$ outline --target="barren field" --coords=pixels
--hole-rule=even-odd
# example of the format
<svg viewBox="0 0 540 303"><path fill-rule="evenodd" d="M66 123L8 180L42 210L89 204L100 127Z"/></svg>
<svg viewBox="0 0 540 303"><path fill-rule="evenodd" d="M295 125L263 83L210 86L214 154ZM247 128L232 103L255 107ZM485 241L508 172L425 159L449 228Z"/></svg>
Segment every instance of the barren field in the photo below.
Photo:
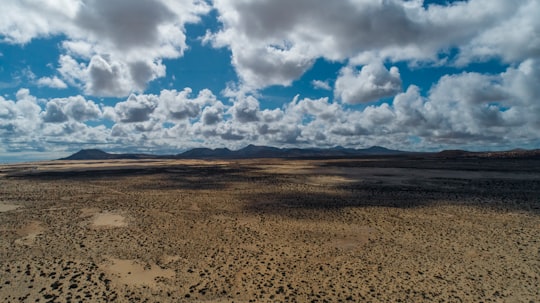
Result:
<svg viewBox="0 0 540 303"><path fill-rule="evenodd" d="M192 161L161 160L149 161L59 161L0 166L0 302L390 302L540 302L540 161L512 159L423 160L389 159Z"/></svg>

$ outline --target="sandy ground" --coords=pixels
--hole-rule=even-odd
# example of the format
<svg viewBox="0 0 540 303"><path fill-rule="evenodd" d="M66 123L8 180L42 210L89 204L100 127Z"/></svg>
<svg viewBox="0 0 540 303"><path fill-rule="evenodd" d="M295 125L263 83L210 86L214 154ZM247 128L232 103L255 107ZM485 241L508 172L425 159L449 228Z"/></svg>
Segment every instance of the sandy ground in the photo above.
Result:
<svg viewBox="0 0 540 303"><path fill-rule="evenodd" d="M0 166L0 302L377 302L540 302L540 163L536 160L439 160L371 159L326 161L304 160L183 161L126 161L46 162L18 165Z"/></svg>

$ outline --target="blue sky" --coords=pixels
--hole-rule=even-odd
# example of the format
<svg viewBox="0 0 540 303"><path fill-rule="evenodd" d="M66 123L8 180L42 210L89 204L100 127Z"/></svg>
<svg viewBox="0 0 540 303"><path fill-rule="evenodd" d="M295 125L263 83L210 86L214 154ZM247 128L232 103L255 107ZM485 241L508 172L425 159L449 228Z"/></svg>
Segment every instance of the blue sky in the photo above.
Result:
<svg viewBox="0 0 540 303"><path fill-rule="evenodd" d="M458 1L384 0L379 1L267 0L118 0L112 4L106 0L19 1L7 0L0 14L0 162L25 161L57 158L84 148L99 148L111 152L177 153L195 147L225 147L236 149L251 144L285 147L327 147L340 146L362 148L378 145L396 149L430 151L445 149L493 150L540 147L540 20L540 2L533 0L480 0Z"/></svg>

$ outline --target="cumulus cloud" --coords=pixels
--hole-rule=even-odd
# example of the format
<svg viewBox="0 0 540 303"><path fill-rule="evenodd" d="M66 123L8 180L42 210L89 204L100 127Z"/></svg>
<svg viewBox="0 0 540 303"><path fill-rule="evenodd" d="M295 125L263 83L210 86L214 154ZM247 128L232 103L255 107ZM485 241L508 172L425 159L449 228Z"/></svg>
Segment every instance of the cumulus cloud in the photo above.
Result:
<svg viewBox="0 0 540 303"><path fill-rule="evenodd" d="M232 52L232 62L245 87L255 89L277 84L288 85L308 70L316 58L325 58L332 61L350 60L352 65L364 65L381 60L437 63L440 55L452 47L460 50L460 65L480 58L500 56L509 60L537 56L540 42L525 37L534 37L539 28L537 14L539 5L537 1L527 0L516 3L503 0L481 0L457 1L447 5L430 5L426 8L421 1L359 1L347 0L343 1L303 0L298 1L272 0L252 1L214 0L214 7L218 10L223 28L217 32L207 34L206 39L216 47L228 47ZM517 36L512 34L517 27L521 31Z"/></svg>
<svg viewBox="0 0 540 303"><path fill-rule="evenodd" d="M97 120L101 118L101 110L94 102L87 100L81 96L43 100L31 95L29 89L22 89L17 92L15 101L0 98L0 142L9 152L28 151L52 151L64 148L73 144L106 143L110 135L110 131L103 125L91 127L84 122L91 120Z"/></svg>
<svg viewBox="0 0 540 303"><path fill-rule="evenodd" d="M18 1L5 0L0 11L0 38L7 43L25 44L37 37L61 37L57 76L36 78L28 69L20 77L43 87L61 88L74 87L86 95L127 98L111 106L98 105L84 97L38 99L22 88L11 101L9 95L0 98L0 142L5 146L43 146L47 140L70 142L98 142L127 147L186 148L196 145L238 147L250 143L289 146L305 145L363 147L375 144L407 149L414 144L423 148L482 146L539 146L537 131L540 127L540 40L536 38L540 28L540 2L535 0L510 1L502 0L451 1L444 5L423 5L424 1L387 0L383 1L350 0L336 1L310 0L216 0L212 1L180 0L120 0L113 2L101 0ZM149 83L166 75L165 59L180 58L187 49L185 25L196 22L214 7L221 26L207 32L204 41L217 48L227 48L231 53L231 62L241 82L229 85L220 95L231 98L224 103L208 89L194 93L191 89L165 90L155 94L144 93ZM258 90L273 85L289 86L304 75L321 58L344 66L334 79L314 80L310 83L315 89L334 90L334 98L311 99L298 96L278 108L266 109ZM501 73L458 72L435 80L430 90L412 85L404 88L396 63L423 66L450 64L458 67L493 59L502 61L509 68ZM90 126L101 119L108 120L113 126ZM393 101L384 104L368 103L382 98ZM0 83L0 86L15 86L19 83ZM359 108L347 105L367 103Z"/></svg>
<svg viewBox="0 0 540 303"><path fill-rule="evenodd" d="M148 82L165 75L166 69L161 61L151 62L138 61L129 63L124 62L110 55L103 56L97 55L92 56L87 64L83 62L79 62L69 55L62 55L59 60L59 66L58 71L66 81L72 85L83 89L86 94L90 95L106 97L124 96L134 92L140 92L144 91Z"/></svg>
<svg viewBox="0 0 540 303"><path fill-rule="evenodd" d="M116 47L121 50L129 50L136 47L150 47L159 42L158 27L164 23L173 22L175 15L164 4L158 1L135 0L110 2L106 0L85 0L83 9L79 9L74 21L80 27L90 32L90 35L98 39L107 40Z"/></svg>
<svg viewBox="0 0 540 303"><path fill-rule="evenodd" d="M329 85L328 81L314 80L311 83L314 88L324 90L332 90L331 86Z"/></svg>
<svg viewBox="0 0 540 303"><path fill-rule="evenodd" d="M156 95L131 95L126 101L120 102L115 105L115 111L118 118L119 122L127 123L140 122L144 122L149 120L151 115L157 107L159 101Z"/></svg>
<svg viewBox="0 0 540 303"><path fill-rule="evenodd" d="M223 120L223 112L224 106L221 102L217 101L215 105L204 108L203 112L202 113L202 121L204 125L208 126L215 125Z"/></svg>
<svg viewBox="0 0 540 303"><path fill-rule="evenodd" d="M78 87L80 88L84 87L87 78L88 78L86 70L86 64L77 62L72 56L68 55L61 55L58 64L59 64L58 71L66 82L72 86Z"/></svg>
<svg viewBox="0 0 540 303"><path fill-rule="evenodd" d="M259 101L250 95L246 97L242 97L238 100L236 100L234 104L230 110L236 120L242 123L254 122L259 121Z"/></svg>
<svg viewBox="0 0 540 303"><path fill-rule="evenodd" d="M217 47L228 47L232 53L231 61L245 90L249 91L273 85L290 85L312 67L316 59L323 58L333 61L349 62L350 66L367 65L377 61L390 62L402 61L435 63L446 60L444 53L453 48L459 51L456 64L465 65L473 61L500 58L509 63L539 57L540 41L533 38L540 27L537 16L540 11L540 4L534 0L511 2L503 0L484 0L454 1L449 4L424 6L422 1L369 1L347 0L342 1L302 0L292 2L284 0L216 0L212 2L190 0L114 1L97 0L25 1L5 0L0 15L0 33L7 42L24 44L35 38L62 34L65 38L61 45L64 52L59 71L62 79L69 84L76 81L87 95L124 97L133 92L143 92L147 83L165 75L165 67L160 60L180 57L188 47L186 43L185 24L197 22L214 7L223 26L215 32L208 32L204 40ZM67 57L72 61L68 67ZM327 89L325 85L316 87Z"/></svg>
<svg viewBox="0 0 540 303"><path fill-rule="evenodd" d="M335 88L335 96L344 102L350 104L365 103L387 97L391 97L400 92L402 83L399 71L397 67L392 67L388 70L380 63L376 62L364 66L358 71L349 66L343 68L340 72L339 76L336 81Z"/></svg>
<svg viewBox="0 0 540 303"><path fill-rule="evenodd" d="M112 2L103 0L92 0L30 1L18 1L6 0L0 13L0 33L6 42L24 44L34 38L55 35L64 35L66 40L62 42L62 48L65 52L60 59L59 73L68 84L77 84L88 95L123 97L134 91L142 92L148 82L165 75L165 66L161 64L162 59L179 58L187 48L184 24L198 22L201 15L206 14L211 8L205 1L183 0L179 1L163 0L137 0L133 1L121 0ZM44 79L42 85L53 83Z"/></svg>
<svg viewBox="0 0 540 303"><path fill-rule="evenodd" d="M130 84L128 70L118 62L112 62L100 56L93 56L85 72L87 73L86 91L91 94L96 93L103 96L113 96L122 95L130 91L131 86Z"/></svg>
<svg viewBox="0 0 540 303"><path fill-rule="evenodd" d="M37 82L38 86L42 86L59 89L63 89L67 88L67 84L56 76L52 77L44 77L40 78Z"/></svg>
<svg viewBox="0 0 540 303"><path fill-rule="evenodd" d="M75 96L73 97L52 99L47 101L44 110L40 115L42 118L43 122L50 123L63 123L68 121L80 123L101 118L102 112L100 108L91 100L87 100L81 96Z"/></svg>
<svg viewBox="0 0 540 303"><path fill-rule="evenodd" d="M174 150L200 146L239 148L250 143L280 146L330 146L362 147L381 145L394 148L409 149L413 146L430 149L454 147L494 146L500 148L516 146L530 146L539 143L536 131L540 125L540 111L536 100L540 93L536 87L531 85L540 79L536 61L532 60L498 74L488 76L475 73L461 73L441 78L424 97L417 86L409 86L406 91L398 93L391 104L370 105L360 110L347 109L345 105L326 98L315 99L295 97L281 108L261 109L257 97L245 96L224 104L207 89L193 95L191 89L161 91L159 95L147 94L132 95L114 107L100 107L81 96L43 100L33 97L28 90L20 90L14 101L0 98L0 139L5 146L45 146L48 141L69 143L84 142L97 142L112 147L139 147ZM109 119L114 123L109 129L102 125L92 127L85 121Z"/></svg>
<svg viewBox="0 0 540 303"><path fill-rule="evenodd" d="M56 102L52 101L47 103L46 109L42 116L44 122L57 123L67 122L68 118L67 116L64 112L61 106L61 105Z"/></svg>
<svg viewBox="0 0 540 303"><path fill-rule="evenodd" d="M496 102L504 100L508 98L508 94L504 90L500 83L502 79L498 76L490 75L485 75L477 73L469 73L465 72L457 75L447 75L443 76L432 90L431 96L442 101L443 99L467 104Z"/></svg>
<svg viewBox="0 0 540 303"><path fill-rule="evenodd" d="M288 116L295 116L297 119L302 120L304 116L308 115L309 116L316 117L322 120L331 122L339 118L340 106L336 103L331 103L328 98L313 99L307 98L300 100L298 96L297 96L286 106L285 111Z"/></svg>
<svg viewBox="0 0 540 303"><path fill-rule="evenodd" d="M24 44L36 37L41 37L61 33L65 31L73 31L75 28L71 21L78 11L80 3L77 1L68 0L50 1L29 1L7 0L2 3L3 8L0 12L0 33L4 36L3 39L8 42Z"/></svg>
<svg viewBox="0 0 540 303"><path fill-rule="evenodd" d="M540 40L537 34L540 29L540 19L537 17L540 13L540 2L532 0L526 0L513 3L514 7L508 7L509 11L504 18L481 31L470 42L460 46L461 53L457 62L460 65L465 65L472 61L481 61L493 58L500 58L507 62L523 61L529 58L539 58L540 54ZM502 3L478 3L479 1L475 1L478 5L483 4L489 5L489 7L498 6L502 7Z"/></svg>
<svg viewBox="0 0 540 303"><path fill-rule="evenodd" d="M538 84L540 80L540 59L536 59L529 59L524 61L516 68L509 68L506 72L501 75L502 87L509 96L514 96L513 100L517 106L518 105L528 107L528 113L531 114L536 115L537 119L525 119L529 121L534 120L538 121L540 116L540 102L537 101L540 99L540 88Z"/></svg>
<svg viewBox="0 0 540 303"><path fill-rule="evenodd" d="M331 102L328 98L314 99L296 97L280 109L260 109L257 99L253 97L236 100L227 111L231 116L223 116L221 120L205 130L205 143L210 138L219 137L226 146L228 141L245 142L284 146L313 146L316 141L318 146L336 146L363 147L373 145L381 145L405 149L424 148L473 147L479 145L500 147L531 144L531 140L538 140L533 130L537 128L539 122L538 107L531 97L540 95L536 88L530 84L538 79L536 62L528 61L501 74L485 75L474 73L462 73L443 77L435 84L427 96L422 96L418 87L410 85L405 92L398 92L391 103L367 106L362 110L348 110L341 103Z"/></svg>
<svg viewBox="0 0 540 303"><path fill-rule="evenodd" d="M86 83L85 90L89 95L104 96L122 96L134 91L139 92L144 91L148 82L165 75L165 67L160 62L143 62L141 61L125 64L121 61L115 60L108 56L103 57L95 55L91 60L86 69L82 71Z"/></svg>
<svg viewBox="0 0 540 303"><path fill-rule="evenodd" d="M0 137L6 138L16 138L31 134L35 131L39 129L40 118L39 117L41 110L37 98L31 95L29 89L22 89L17 92L15 101L7 100L0 96Z"/></svg>
<svg viewBox="0 0 540 303"><path fill-rule="evenodd" d="M160 102L158 112L162 115L161 120L178 121L178 120L191 119L198 117L201 113L202 108L207 105L211 105L217 102L216 96L208 89L201 90L195 98L190 98L192 91L189 87L179 92L175 90L162 90L159 97Z"/></svg>
<svg viewBox="0 0 540 303"><path fill-rule="evenodd" d="M447 145L458 144L489 144L527 144L536 137L531 130L538 126L539 121L538 108L536 101L540 93L537 89L528 89L528 94L515 88L534 87L523 82L534 81L538 80L540 75L527 67L532 61L527 61L516 68L510 67L506 72L495 75L484 75L476 73L464 73L443 77L432 89L427 98L421 97L416 87L410 87L407 91L395 97L393 107L397 119L394 128L395 133L400 129L416 135L425 139L426 143Z"/></svg>
<svg viewBox="0 0 540 303"><path fill-rule="evenodd" d="M128 136L129 140L143 139L140 134L144 134L144 139L147 143L157 139L160 143L155 146L175 145L179 135L186 136L190 139L194 138L188 133L197 131L214 136L218 134L216 129L222 121L224 106L209 89L202 89L196 96L191 97L192 91L189 87L181 91L173 90L162 90L159 95L149 94L133 94L125 101L117 103L114 108L108 107L103 108L103 117L116 122L112 129L112 134L116 137Z"/></svg>

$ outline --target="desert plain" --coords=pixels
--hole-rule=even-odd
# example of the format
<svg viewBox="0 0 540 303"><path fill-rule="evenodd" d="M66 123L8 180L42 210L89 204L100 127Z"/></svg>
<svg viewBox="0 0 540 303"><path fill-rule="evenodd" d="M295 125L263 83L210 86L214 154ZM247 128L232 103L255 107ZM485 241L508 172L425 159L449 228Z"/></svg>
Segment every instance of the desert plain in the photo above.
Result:
<svg viewBox="0 0 540 303"><path fill-rule="evenodd" d="M428 159L371 157L363 159L315 160L258 159L252 160L160 160L54 161L0 166L0 302L540 302L540 159Z"/></svg>

